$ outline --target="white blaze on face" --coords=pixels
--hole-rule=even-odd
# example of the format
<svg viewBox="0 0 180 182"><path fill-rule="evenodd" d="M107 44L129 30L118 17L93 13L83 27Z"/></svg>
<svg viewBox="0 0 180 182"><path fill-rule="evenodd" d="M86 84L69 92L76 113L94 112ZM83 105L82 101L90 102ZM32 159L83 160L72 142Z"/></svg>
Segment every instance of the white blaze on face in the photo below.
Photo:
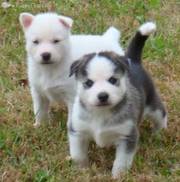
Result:
<svg viewBox="0 0 180 182"><path fill-rule="evenodd" d="M98 95L99 94L103 92L107 93L109 96L108 103L112 106L116 105L123 97L126 91L126 81L125 76L120 73L119 74L114 72L115 68L115 64L106 58L101 56L96 56L88 63L87 68L87 77L94 82L93 86L89 88L83 88L82 83L78 83L79 95L82 101L91 107L95 107L99 104ZM111 76L115 76L119 81L119 85L114 85L112 84L108 81Z"/></svg>
<svg viewBox="0 0 180 182"><path fill-rule="evenodd" d="M104 57L102 57L96 56L89 64L87 68L88 76L90 78L93 80L100 81L104 81L106 80L114 74L115 65L113 65L111 61Z"/></svg>

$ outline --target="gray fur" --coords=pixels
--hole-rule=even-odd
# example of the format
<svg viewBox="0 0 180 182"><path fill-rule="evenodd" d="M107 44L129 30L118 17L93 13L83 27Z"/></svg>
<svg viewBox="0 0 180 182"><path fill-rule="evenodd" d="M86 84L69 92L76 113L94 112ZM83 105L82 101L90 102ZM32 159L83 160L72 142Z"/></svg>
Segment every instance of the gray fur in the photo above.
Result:
<svg viewBox="0 0 180 182"><path fill-rule="evenodd" d="M137 127L133 127L131 132L127 139L125 140L126 144L126 149L127 153L129 153L135 150L136 150L137 142L138 144L139 135L138 128Z"/></svg>

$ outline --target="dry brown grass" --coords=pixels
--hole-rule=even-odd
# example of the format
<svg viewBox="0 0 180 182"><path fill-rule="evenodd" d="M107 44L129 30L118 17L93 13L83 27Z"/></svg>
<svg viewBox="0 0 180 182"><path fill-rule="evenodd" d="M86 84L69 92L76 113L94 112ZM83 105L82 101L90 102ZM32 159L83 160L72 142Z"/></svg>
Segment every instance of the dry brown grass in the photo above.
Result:
<svg viewBox="0 0 180 182"><path fill-rule="evenodd" d="M84 1L76 0L70 1L66 0L58 1L52 1L36 0L32 2L23 0L13 1L9 2L14 6L7 9L0 8L0 96L0 181L6 182L21 181L34 181L38 182L51 181L97 181L108 182L113 181L110 174L114 153L112 149L105 150L97 148L93 143L89 153L92 165L89 170L79 171L73 163L67 158L68 154L68 145L66 129L66 112L64 108L54 107L52 111L54 120L52 126L45 126L35 131L32 125L34 118L32 110L32 105L28 87L21 86L18 81L26 78L26 67L25 58L24 39L22 31L18 21L19 13L24 11L36 13L49 10L59 12L72 17L75 21L73 29L73 33L102 33L109 25L114 25L122 31L122 38L121 42L125 46L138 26L146 20L152 19L156 21L158 28L156 36L152 37L148 41L144 51L144 63L146 67L153 76L156 83L167 106L169 117L168 129L155 136L151 135L148 122L144 122L141 127L141 137L139 147L132 169L118 181L156 182L176 182L180 181L180 127L179 123L180 113L180 46L179 42L180 38L180 5L178 1L155 0L151 1L129 0L116 1L114 0Z"/></svg>

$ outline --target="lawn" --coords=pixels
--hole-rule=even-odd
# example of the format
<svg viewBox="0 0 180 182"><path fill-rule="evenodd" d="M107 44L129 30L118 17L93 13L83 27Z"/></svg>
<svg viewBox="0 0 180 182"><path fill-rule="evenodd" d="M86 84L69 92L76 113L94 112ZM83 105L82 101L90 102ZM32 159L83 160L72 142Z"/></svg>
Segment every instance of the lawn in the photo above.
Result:
<svg viewBox="0 0 180 182"><path fill-rule="evenodd" d="M18 17L21 12L31 12L35 14L40 12L53 11L72 17L74 21L72 33L103 33L111 24L122 31L121 44L125 47L139 25L148 20L154 20L157 24L157 33L148 40L143 53L144 64L153 77L167 108L169 115L168 128L155 135L151 134L149 122L143 122L141 126L141 135L138 149L132 169L120 180L126 182L176 182L180 181L180 77L180 4L179 0L147 0L143 1L139 0L66 0L57 1L39 0L30 1L24 0L11 0L11 7L4 9L0 6L0 181L5 182L11 182L18 181L37 182L76 181L74 182L98 181L107 182L112 181L110 172L114 156L114 149L99 149L93 143L89 153L91 161L91 167L86 170L78 170L72 161L68 158L68 145L66 125L66 110L64 106L53 106L52 113L54 122L49 126L43 126L37 129L33 128L34 118L32 108L32 102L28 86L20 84L20 81L27 78L26 71L26 57L23 33L19 24Z"/></svg>

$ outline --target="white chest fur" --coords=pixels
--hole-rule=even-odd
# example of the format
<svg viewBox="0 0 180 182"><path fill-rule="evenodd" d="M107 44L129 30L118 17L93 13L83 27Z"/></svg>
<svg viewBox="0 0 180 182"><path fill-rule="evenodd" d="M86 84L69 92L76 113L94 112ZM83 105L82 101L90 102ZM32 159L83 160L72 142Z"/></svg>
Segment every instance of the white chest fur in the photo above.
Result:
<svg viewBox="0 0 180 182"><path fill-rule="evenodd" d="M68 73L69 67L65 65L63 70L61 65L54 66L54 67L47 65L41 65L35 64L34 65L33 60L29 59L28 62L28 72L30 84L30 86L35 88L37 92L46 97L51 101L59 101L71 102L74 98L74 91L75 87L74 80L73 78L69 78Z"/></svg>
<svg viewBox="0 0 180 182"><path fill-rule="evenodd" d="M100 113L92 114L91 114L87 112L87 116L82 118L86 118L85 119L81 119L81 117L79 117L82 113L82 109L80 105L79 104L75 104L73 109L75 109L75 112L73 112L72 120L72 124L74 129L77 133L78 134L83 135L83 137L87 137L88 139L93 140L101 147L103 147L117 144L121 139L125 139L129 135L131 131L133 126L133 122L131 120L121 121L118 123L113 123L112 119L112 115L102 111Z"/></svg>

